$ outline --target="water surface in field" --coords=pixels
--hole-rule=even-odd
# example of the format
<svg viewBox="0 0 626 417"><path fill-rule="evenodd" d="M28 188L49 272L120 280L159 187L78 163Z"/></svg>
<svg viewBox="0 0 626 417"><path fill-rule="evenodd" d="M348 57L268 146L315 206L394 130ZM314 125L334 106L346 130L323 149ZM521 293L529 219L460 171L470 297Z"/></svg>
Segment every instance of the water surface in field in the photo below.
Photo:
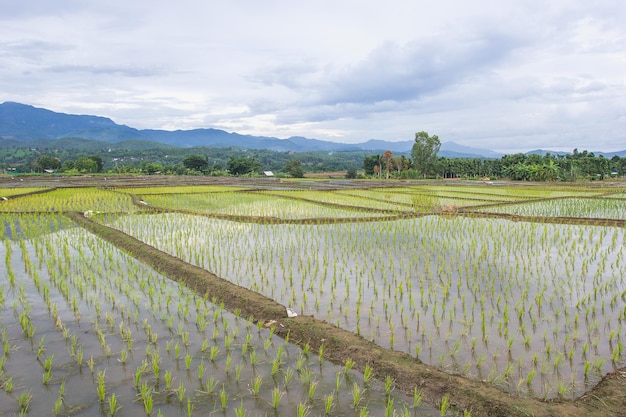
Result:
<svg viewBox="0 0 626 417"><path fill-rule="evenodd" d="M120 217L111 224L156 247L292 307L302 314L310 314L358 333L385 347L408 352L431 364L472 378L485 379L512 392L543 397L579 395L599 381L600 377L624 361L624 312L626 284L624 229L618 228L528 223L489 219L449 218L432 216L417 219L371 223L319 225L264 225L239 223L177 214Z"/></svg>
<svg viewBox="0 0 626 417"><path fill-rule="evenodd" d="M413 399L395 390L387 397L383 382L375 381L366 384L362 374L336 366L273 335L271 331L232 314L171 281L79 228L73 228L18 242L6 240L0 245L0 255L6 262L0 265L0 333L6 350L0 392L0 415L12 415L20 412L19 397L31 396L28 415L65 415L80 416L109 415L113 396L119 408L114 415L129 416L146 414L145 398L153 398L152 415L234 415L237 408L248 410L248 416L294 416L298 406L308 406L311 415L322 415L329 395L333 396L332 415L355 416L366 406L371 415L384 415L387 406L399 414L406 407L411 415L438 415L438 411L424 403L412 409ZM353 406L355 385L363 393L357 407ZM98 400L99 380L104 381L104 401ZM14 389L6 392L9 380ZM273 396L279 399L274 406Z"/></svg>

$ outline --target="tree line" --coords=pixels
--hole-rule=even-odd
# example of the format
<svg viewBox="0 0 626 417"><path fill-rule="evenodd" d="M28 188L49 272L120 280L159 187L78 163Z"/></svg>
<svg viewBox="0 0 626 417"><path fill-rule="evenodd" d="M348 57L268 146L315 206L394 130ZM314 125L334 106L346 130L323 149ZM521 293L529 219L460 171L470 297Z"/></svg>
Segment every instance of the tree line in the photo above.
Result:
<svg viewBox="0 0 626 417"><path fill-rule="evenodd" d="M80 174L101 172L105 173L191 175L255 175L267 170L275 173L299 177L310 172L320 173L343 171L359 168L364 158L370 152L362 151L328 152L303 152L299 153L257 149L196 147L190 148L179 148L117 149L103 148L99 149L67 148L49 146L36 148L18 147L0 147L0 172L17 173L43 173L50 171L57 173ZM98 161L96 166L91 165L90 159Z"/></svg>
<svg viewBox="0 0 626 417"><path fill-rule="evenodd" d="M544 155L519 153L506 155L499 159L479 158L446 158L437 156L441 144L437 135L431 136L426 132L417 132L410 159L403 155L395 156L388 150L382 154L366 156L362 165L365 175L372 177L387 178L503 178L525 181L574 181L579 179L600 180L610 177L624 176L626 172L626 159L616 155L609 159L601 155L596 156L593 152L573 150L572 154L556 155L548 153Z"/></svg>
<svg viewBox="0 0 626 417"><path fill-rule="evenodd" d="M562 155L510 154L498 159L476 158L447 158L438 156L441 144L438 137L424 132L417 132L411 152L395 155L389 150L379 154L363 151L295 153L235 148L205 148L104 149L48 148L0 148L0 170L11 173L125 173L187 175L262 175L262 171L273 171L276 175L296 177L302 177L307 173L344 172L349 179L363 176L373 178L507 178L526 181L544 181L588 179L592 180L626 175L626 159L616 156L609 158L586 151L579 152L576 148L571 154Z"/></svg>

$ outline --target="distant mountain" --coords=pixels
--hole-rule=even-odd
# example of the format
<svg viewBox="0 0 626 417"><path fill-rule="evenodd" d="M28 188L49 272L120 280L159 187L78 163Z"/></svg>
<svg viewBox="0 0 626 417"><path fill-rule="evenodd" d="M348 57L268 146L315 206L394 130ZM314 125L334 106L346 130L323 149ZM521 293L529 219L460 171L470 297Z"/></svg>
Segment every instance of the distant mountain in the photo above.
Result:
<svg viewBox="0 0 626 417"><path fill-rule="evenodd" d="M525 153L525 155L534 155L532 154L544 156L548 154L549 154L557 156L563 156L571 153L572 152L555 151L539 149L535 149L537 150L532 150Z"/></svg>
<svg viewBox="0 0 626 417"><path fill-rule="evenodd" d="M361 149L370 151L389 150L395 153L401 153L410 152L412 148L414 141L405 141L391 142L380 140L371 139L358 145Z"/></svg>
<svg viewBox="0 0 626 417"><path fill-rule="evenodd" d="M572 152L555 151L539 149L529 151L524 154L528 155L535 154L539 155L544 156L548 153L552 155L563 156L572 154ZM617 156L621 158L626 157L626 149L621 151L611 152L592 152L596 157L601 155L608 159L612 158L613 156Z"/></svg>
<svg viewBox="0 0 626 417"><path fill-rule="evenodd" d="M622 158L626 157L626 150L621 150L623 151L609 152L594 152L594 155L598 156L601 155L609 159L613 157L613 156L617 156L621 158Z"/></svg>
<svg viewBox="0 0 626 417"><path fill-rule="evenodd" d="M152 141L170 144L181 147L192 147L201 146L218 148L235 147L254 149L267 149L277 151L309 152L314 151L329 151L362 150L357 146L298 137L293 137L286 139L280 139L272 137L245 135L227 132L222 130L209 128L210 129L177 130L173 131L157 130L141 130L140 133L147 139Z"/></svg>
<svg viewBox="0 0 626 417"><path fill-rule="evenodd" d="M103 145L99 143L85 143L75 140L79 138L102 142L130 149L143 149L153 141L155 148L166 145L178 147L205 147L222 148L233 147L253 149L266 149L278 151L311 152L369 151L382 154L386 150L390 150L396 154L410 153L413 144L413 140L394 142L372 139L362 143L350 144L332 142L296 136L285 139L262 136L244 135L211 128L201 129L168 131L150 129L140 130L124 125L117 124L108 118L89 115L76 115L61 113L14 102L6 102L0 105L0 147L28 146L41 148L52 147L85 146L94 147ZM443 142L438 156L452 158L501 158L503 154L483 149L464 146L453 142ZM615 155L626 156L626 151L602 154L609 158ZM544 153L563 154L558 152L538 150L529 153Z"/></svg>
<svg viewBox="0 0 626 417"><path fill-rule="evenodd" d="M30 140L43 138L56 139L67 137L80 137L90 139L109 141L116 141L133 138L140 138L141 136L138 130L122 125L118 125L108 118L86 115L72 115L56 112L27 105L11 102L6 102L0 105L0 137L21 140Z"/></svg>

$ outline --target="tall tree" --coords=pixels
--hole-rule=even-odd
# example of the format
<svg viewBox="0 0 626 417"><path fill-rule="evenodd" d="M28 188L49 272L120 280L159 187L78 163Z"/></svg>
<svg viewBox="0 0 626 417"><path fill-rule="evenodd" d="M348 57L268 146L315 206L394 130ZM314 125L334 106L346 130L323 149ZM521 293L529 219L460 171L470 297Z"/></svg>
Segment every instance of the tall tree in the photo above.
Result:
<svg viewBox="0 0 626 417"><path fill-rule="evenodd" d="M208 162L202 155L193 154L184 158L182 162L184 166L188 169L197 171L202 172L208 168Z"/></svg>
<svg viewBox="0 0 626 417"><path fill-rule="evenodd" d="M58 158L49 156L40 156L34 161L33 166L33 170L36 172L42 172L45 170L57 170L62 167L62 163Z"/></svg>
<svg viewBox="0 0 626 417"><path fill-rule="evenodd" d="M385 166L386 179L389 179L389 174L391 170L393 167L393 158L394 160L393 154L391 150L386 150L383 155L381 159L381 163Z"/></svg>
<svg viewBox="0 0 626 417"><path fill-rule="evenodd" d="M92 160L96 163L96 171L94 172L102 172L104 165L103 161L101 157L97 155L92 155L88 157L88 158Z"/></svg>
<svg viewBox="0 0 626 417"><path fill-rule="evenodd" d="M98 172L98 166L96 161L88 157L83 157L85 158L80 158L75 161L74 167L78 172L85 173L94 173Z"/></svg>
<svg viewBox="0 0 626 417"><path fill-rule="evenodd" d="M366 157L363 162L363 171L364 169L366 175L374 175L375 173L375 168L379 163L380 156L376 155L373 155Z"/></svg>
<svg viewBox="0 0 626 417"><path fill-rule="evenodd" d="M253 173L260 170L262 166L260 162L255 158L247 158L249 157L238 158L230 157L227 164L227 168L231 174L236 175L244 175Z"/></svg>
<svg viewBox="0 0 626 417"><path fill-rule="evenodd" d="M296 178L303 178L304 176L304 170L303 172L301 161L298 159L290 159L285 165L284 169L286 173L288 173L291 177Z"/></svg>
<svg viewBox="0 0 626 417"><path fill-rule="evenodd" d="M437 135L429 136L428 132L422 131L415 134L415 142L413 145L411 155L415 164L416 170L424 177L433 173L435 169L437 160L437 154L441 148L441 143Z"/></svg>

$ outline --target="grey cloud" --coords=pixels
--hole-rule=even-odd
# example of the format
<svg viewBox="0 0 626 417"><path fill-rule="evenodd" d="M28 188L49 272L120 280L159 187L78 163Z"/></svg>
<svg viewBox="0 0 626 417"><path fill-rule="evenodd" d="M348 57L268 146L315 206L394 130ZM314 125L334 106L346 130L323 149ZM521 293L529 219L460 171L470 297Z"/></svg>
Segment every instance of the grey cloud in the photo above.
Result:
<svg viewBox="0 0 626 417"><path fill-rule="evenodd" d="M161 75L163 71L153 68L126 66L109 66L87 65L60 65L48 67L44 70L54 73L86 73L96 75L117 75L127 77L149 77Z"/></svg>
<svg viewBox="0 0 626 417"><path fill-rule="evenodd" d="M0 6L2 13L0 16L0 20L37 16L53 15L57 15L62 12L68 10L74 11L88 6L91 1L87 0L65 0L61 2L57 2L48 0L34 0L24 1L0 0Z"/></svg>
<svg viewBox="0 0 626 417"><path fill-rule="evenodd" d="M24 40L9 42L0 42L0 56L11 59L22 59L28 61L35 62L39 61L46 56L63 51L67 51L72 49L72 46L65 44L33 39Z"/></svg>
<svg viewBox="0 0 626 417"><path fill-rule="evenodd" d="M473 78L479 78L493 66L497 65L513 49L521 45L521 40L498 34L483 34L465 39L447 39L443 45L433 38L400 45L395 42L386 42L374 50L363 60L349 67L338 70L330 66L324 68L310 64L283 66L266 71L256 79L270 85L277 84L297 92L299 98L296 103L290 102L279 116L279 121L302 120L317 122L349 117L360 118L372 113L396 111L408 104L419 107L420 101L466 82ZM260 110L263 106L255 106L255 110Z"/></svg>
<svg viewBox="0 0 626 417"><path fill-rule="evenodd" d="M338 72L327 74L329 80L318 86L319 102L328 105L343 103L364 103L369 104L386 101L404 101L413 100L453 86L498 64L509 52L521 43L518 39L499 34L482 34L473 37L469 36L465 39L448 39L443 41L434 38L410 42L402 46L395 42L387 42L374 50L362 61ZM292 82L286 86L309 87L305 82ZM295 79L293 74L290 79Z"/></svg>

